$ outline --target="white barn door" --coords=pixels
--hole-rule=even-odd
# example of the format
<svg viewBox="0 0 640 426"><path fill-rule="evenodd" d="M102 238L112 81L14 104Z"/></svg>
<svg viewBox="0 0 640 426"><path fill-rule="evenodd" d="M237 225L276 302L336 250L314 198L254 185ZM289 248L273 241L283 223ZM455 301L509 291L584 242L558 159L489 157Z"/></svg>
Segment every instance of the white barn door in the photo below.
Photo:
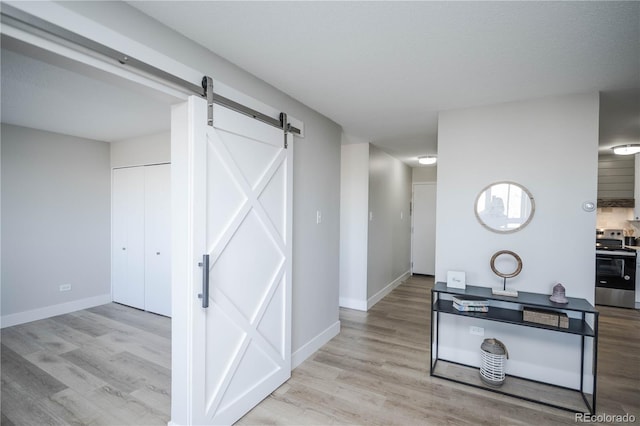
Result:
<svg viewBox="0 0 640 426"><path fill-rule="evenodd" d="M208 280L209 292L208 307L202 307L203 300L194 298L193 325L192 381L191 385L193 409L191 419L194 424L230 424L236 421L290 377L291 365L291 284L292 142L284 149L284 131L218 105L214 105L214 127L208 126L205 120L195 120L191 123L193 139L192 161L193 167L193 260L203 262L202 254L209 257ZM194 283L199 283L204 268L194 268ZM189 103L190 108L207 108L202 101ZM201 118L204 114L200 111L190 116Z"/></svg>

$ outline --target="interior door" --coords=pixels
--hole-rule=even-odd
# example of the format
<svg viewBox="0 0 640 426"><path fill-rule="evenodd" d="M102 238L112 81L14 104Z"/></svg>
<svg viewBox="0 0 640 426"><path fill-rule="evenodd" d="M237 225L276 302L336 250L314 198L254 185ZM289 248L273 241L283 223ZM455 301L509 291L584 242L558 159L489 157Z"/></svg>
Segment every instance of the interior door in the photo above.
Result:
<svg viewBox="0 0 640 426"><path fill-rule="evenodd" d="M112 295L114 301L144 310L145 284L144 251L145 244L144 227L144 170L140 167L113 169L112 180Z"/></svg>
<svg viewBox="0 0 640 426"><path fill-rule="evenodd" d="M193 323L192 384L193 406L191 421L195 424L230 424L236 421L290 377L291 365L291 246L292 142L284 149L284 131L220 106L214 105L214 127L206 125L206 120L195 120L189 124L193 129L193 147L191 159L193 165L194 261L203 263L201 255L209 255L208 282L209 289L208 308L202 307L203 299L198 300L194 294ZM192 101L188 107L195 110L207 107L205 103ZM191 117L201 116L203 111L192 111ZM197 273L205 272L202 264Z"/></svg>
<svg viewBox="0 0 640 426"><path fill-rule="evenodd" d="M171 186L170 179L171 168L170 164L144 166L145 193L145 310L167 316L171 316L171 255L170 251L171 221Z"/></svg>
<svg viewBox="0 0 640 426"><path fill-rule="evenodd" d="M412 272L418 274L435 275L435 255L436 185L435 183L413 184L413 213L412 218L413 222L412 245Z"/></svg>

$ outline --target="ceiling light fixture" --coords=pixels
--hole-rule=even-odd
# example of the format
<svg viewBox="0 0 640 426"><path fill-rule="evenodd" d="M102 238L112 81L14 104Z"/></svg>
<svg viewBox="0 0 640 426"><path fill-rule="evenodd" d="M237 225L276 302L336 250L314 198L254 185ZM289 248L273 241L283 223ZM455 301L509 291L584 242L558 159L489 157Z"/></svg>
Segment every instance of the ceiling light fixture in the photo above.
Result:
<svg viewBox="0 0 640 426"><path fill-rule="evenodd" d="M418 161L420 164L427 165L431 165L436 163L437 159L437 157L433 156L420 156L419 158L418 156Z"/></svg>
<svg viewBox="0 0 640 426"><path fill-rule="evenodd" d="M615 154L620 155L630 155L638 153L640 153L640 144L625 144L627 145L622 145L616 146L612 148Z"/></svg>

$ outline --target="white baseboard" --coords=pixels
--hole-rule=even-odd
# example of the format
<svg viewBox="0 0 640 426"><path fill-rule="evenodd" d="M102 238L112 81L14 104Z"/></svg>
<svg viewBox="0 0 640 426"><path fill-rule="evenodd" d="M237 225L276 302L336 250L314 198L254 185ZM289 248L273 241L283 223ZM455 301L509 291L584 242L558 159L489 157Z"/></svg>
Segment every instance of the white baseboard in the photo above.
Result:
<svg viewBox="0 0 640 426"><path fill-rule="evenodd" d="M367 309L367 301L365 300L354 299L348 298L341 298L343 297L339 298L339 306L343 308L353 309L362 311L366 311Z"/></svg>
<svg viewBox="0 0 640 426"><path fill-rule="evenodd" d="M73 301L27 311L2 316L0 320L0 328L8 327L68 313L97 306L112 302L111 293Z"/></svg>
<svg viewBox="0 0 640 426"><path fill-rule="evenodd" d="M308 342L295 352L292 355L292 370L298 366L309 357L334 337L340 333L340 321L337 321Z"/></svg>
<svg viewBox="0 0 640 426"><path fill-rule="evenodd" d="M372 307L388 294L399 285L404 281L412 275L410 270L404 273L375 294L367 300L366 310L368 310Z"/></svg>
<svg viewBox="0 0 640 426"><path fill-rule="evenodd" d="M383 298L404 281L411 276L411 271L409 270L383 288L370 298L366 300L347 298L339 298L339 306L343 308L353 309L363 311L367 311Z"/></svg>

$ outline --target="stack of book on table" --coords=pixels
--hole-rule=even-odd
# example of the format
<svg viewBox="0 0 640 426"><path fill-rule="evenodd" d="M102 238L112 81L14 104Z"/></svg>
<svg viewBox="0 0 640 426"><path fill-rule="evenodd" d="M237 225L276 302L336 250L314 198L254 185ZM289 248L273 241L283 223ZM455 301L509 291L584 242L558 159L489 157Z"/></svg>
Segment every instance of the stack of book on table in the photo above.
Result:
<svg viewBox="0 0 640 426"><path fill-rule="evenodd" d="M488 312L489 308L489 301L485 299L479 297L459 295L452 296L453 308L461 312L477 312L484 313Z"/></svg>

